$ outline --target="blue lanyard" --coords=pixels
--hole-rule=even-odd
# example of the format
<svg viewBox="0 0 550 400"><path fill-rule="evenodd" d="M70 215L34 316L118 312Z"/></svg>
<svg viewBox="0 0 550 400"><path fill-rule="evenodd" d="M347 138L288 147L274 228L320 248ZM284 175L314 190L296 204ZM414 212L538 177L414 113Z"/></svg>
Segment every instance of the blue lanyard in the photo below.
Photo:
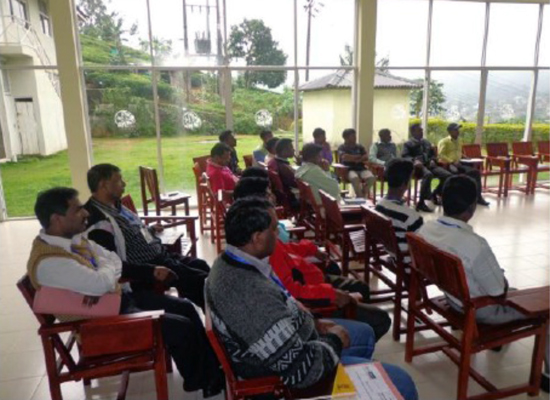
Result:
<svg viewBox="0 0 550 400"><path fill-rule="evenodd" d="M284 286L282 282L279 279L274 273L270 273L270 278L273 282L279 286L287 298L291 298L291 295ZM256 268L256 267L249 262L243 258L234 254L227 250L225 250L225 254L232 258L236 261L240 262L246 265L252 266Z"/></svg>
<svg viewBox="0 0 550 400"><path fill-rule="evenodd" d="M443 221L439 219L438 218L437 222L443 225L450 227L459 228L457 229L462 229L461 226L444 221Z"/></svg>

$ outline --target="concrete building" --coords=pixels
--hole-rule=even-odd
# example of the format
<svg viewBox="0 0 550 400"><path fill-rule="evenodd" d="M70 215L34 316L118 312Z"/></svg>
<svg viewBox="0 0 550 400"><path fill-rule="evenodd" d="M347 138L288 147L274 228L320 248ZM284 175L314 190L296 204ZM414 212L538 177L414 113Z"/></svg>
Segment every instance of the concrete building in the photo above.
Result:
<svg viewBox="0 0 550 400"><path fill-rule="evenodd" d="M313 141L312 133L315 128L322 127L327 133L327 140L333 147L343 142L341 135L343 130L353 126L352 119L352 95L351 91L353 79L352 71L339 71L311 81L300 86L300 90L303 91L303 112L302 117L304 142ZM402 142L408 137L409 109L409 94L412 89L421 88L421 84L402 78L382 73L376 73L374 83L374 97L373 130L369 135L373 135L384 127L392 130L394 142ZM373 136L373 141L378 140Z"/></svg>
<svg viewBox="0 0 550 400"><path fill-rule="evenodd" d="M0 63L3 67L0 82L0 159L17 160L17 156L30 154L49 155L67 148L62 106L57 69L30 69L34 67L57 66L56 56L49 11L49 0L0 0ZM17 65L16 69L8 69L12 65Z"/></svg>

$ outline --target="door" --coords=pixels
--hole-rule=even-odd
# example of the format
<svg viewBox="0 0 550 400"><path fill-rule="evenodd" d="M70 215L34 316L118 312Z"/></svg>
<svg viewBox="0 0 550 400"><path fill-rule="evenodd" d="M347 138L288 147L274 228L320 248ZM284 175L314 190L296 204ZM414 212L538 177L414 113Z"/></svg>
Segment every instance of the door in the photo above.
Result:
<svg viewBox="0 0 550 400"><path fill-rule="evenodd" d="M15 100L18 130L21 147L21 154L39 154L40 150L37 125L34 112L33 100L29 98Z"/></svg>

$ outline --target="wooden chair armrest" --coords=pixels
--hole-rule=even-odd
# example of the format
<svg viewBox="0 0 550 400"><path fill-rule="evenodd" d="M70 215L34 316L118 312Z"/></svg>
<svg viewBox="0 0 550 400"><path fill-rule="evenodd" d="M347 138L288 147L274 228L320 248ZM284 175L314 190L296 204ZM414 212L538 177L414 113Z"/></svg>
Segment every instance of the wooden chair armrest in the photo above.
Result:
<svg viewBox="0 0 550 400"><path fill-rule="evenodd" d="M321 315L323 317L330 317L333 313L337 311L338 309L336 305L328 305L330 306L320 307L308 307L309 311L313 314Z"/></svg>
<svg viewBox="0 0 550 400"><path fill-rule="evenodd" d="M345 232L349 232L361 230L365 228L364 224L347 224L349 225L345 225L343 229L344 229Z"/></svg>
<svg viewBox="0 0 550 400"><path fill-rule="evenodd" d="M300 240L304 238L307 228L303 226L297 226L299 227L294 227L288 228L286 229L290 236L294 236L298 239Z"/></svg>
<svg viewBox="0 0 550 400"><path fill-rule="evenodd" d="M89 319L85 319L77 321L58 323L48 326L43 326L39 328L38 333L41 335L49 335L78 330L83 324L89 324L93 326L110 325L115 325L119 323L126 323L133 320L140 320L146 318L160 318L165 312L161 310L154 311L148 311L136 313L99 318Z"/></svg>
<svg viewBox="0 0 550 400"><path fill-rule="evenodd" d="M480 297L474 298L470 300L473 305L476 309L478 309L493 305L506 305L506 297L502 296L498 297L488 296L484 296Z"/></svg>
<svg viewBox="0 0 550 400"><path fill-rule="evenodd" d="M537 156L531 155L533 156L525 155L514 155L513 158L517 163L522 164L528 166L535 166L539 163L539 159Z"/></svg>
<svg viewBox="0 0 550 400"><path fill-rule="evenodd" d="M145 223L153 222L158 221L162 222L163 221L170 220L186 222L194 222L198 220L198 216L172 216L169 215L165 216L140 216L140 219Z"/></svg>
<svg viewBox="0 0 550 400"><path fill-rule="evenodd" d="M509 157L505 157L501 156L496 157L490 156L486 156L486 159L489 167L494 165L502 168L506 168L509 167L511 160Z"/></svg>
<svg viewBox="0 0 550 400"><path fill-rule="evenodd" d="M361 207L359 206L341 206L340 209L341 214L345 215L356 214L361 214Z"/></svg>

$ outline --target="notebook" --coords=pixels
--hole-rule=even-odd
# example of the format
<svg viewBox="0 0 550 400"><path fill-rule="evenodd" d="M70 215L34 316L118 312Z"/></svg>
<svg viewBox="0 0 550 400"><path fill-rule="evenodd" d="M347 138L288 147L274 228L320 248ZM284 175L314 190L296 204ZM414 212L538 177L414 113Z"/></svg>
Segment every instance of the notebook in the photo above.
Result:
<svg viewBox="0 0 550 400"><path fill-rule="evenodd" d="M115 293L108 293L100 297L99 301L95 304L91 306L84 305L83 302L85 295L64 289L43 286L36 292L33 303L33 309L35 313L43 314L66 315L73 315L93 318L96 317L102 317L118 315L120 310L121 296Z"/></svg>

